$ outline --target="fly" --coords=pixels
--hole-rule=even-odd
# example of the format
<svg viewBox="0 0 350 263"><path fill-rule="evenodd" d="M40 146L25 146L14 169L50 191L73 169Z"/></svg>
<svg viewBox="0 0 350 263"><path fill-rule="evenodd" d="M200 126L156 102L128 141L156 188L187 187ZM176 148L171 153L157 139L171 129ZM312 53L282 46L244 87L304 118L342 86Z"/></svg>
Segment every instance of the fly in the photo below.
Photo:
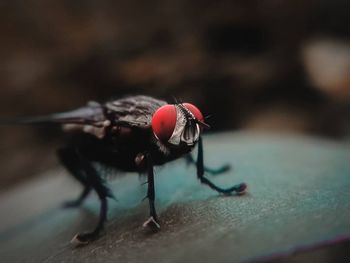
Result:
<svg viewBox="0 0 350 263"><path fill-rule="evenodd" d="M72 111L37 117L17 119L15 123L29 124L34 123L57 123L62 125L64 131L70 134L65 146L57 150L58 157L62 164L74 178L82 184L83 190L77 199L65 203L65 207L79 207L91 191L96 191L100 201L100 211L98 223L92 231L77 234L72 238L72 243L79 244L85 244L97 238L105 223L107 212L107 198L113 198L112 192L106 184L104 176L100 174L93 164L97 162L124 171L138 172L142 175L146 174L148 187L146 197L149 203L149 217L143 225L158 229L160 226L155 207L154 166L158 166L179 158L185 157L189 163L196 165L197 169L197 176L200 181L219 193L228 194L234 193L243 194L247 187L245 183L241 183L226 189L221 188L217 186L204 176L205 172L216 174L227 171L230 167L226 166L216 169L210 169L203 164L203 146L201 134L203 130L209 128L201 112L194 104L186 103L167 104L167 102L146 96L131 96L125 98L109 101L103 104L95 102L90 102L85 106ZM198 153L196 161L190 153L198 144Z"/></svg>

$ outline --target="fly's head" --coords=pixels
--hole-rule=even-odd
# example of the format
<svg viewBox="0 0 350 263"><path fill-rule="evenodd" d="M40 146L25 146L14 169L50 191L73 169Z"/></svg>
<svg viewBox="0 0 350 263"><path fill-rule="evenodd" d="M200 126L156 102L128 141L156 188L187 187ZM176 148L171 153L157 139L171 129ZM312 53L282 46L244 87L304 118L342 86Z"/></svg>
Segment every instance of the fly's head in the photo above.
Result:
<svg viewBox="0 0 350 263"><path fill-rule="evenodd" d="M156 138L164 144L173 147L177 147L186 146L189 148L193 148L198 141L203 128L209 128L209 126L204 123L204 118L201 112L197 107L192 104L188 103L183 103L179 104L168 104L161 107L153 114L152 121L152 129L154 134Z"/></svg>

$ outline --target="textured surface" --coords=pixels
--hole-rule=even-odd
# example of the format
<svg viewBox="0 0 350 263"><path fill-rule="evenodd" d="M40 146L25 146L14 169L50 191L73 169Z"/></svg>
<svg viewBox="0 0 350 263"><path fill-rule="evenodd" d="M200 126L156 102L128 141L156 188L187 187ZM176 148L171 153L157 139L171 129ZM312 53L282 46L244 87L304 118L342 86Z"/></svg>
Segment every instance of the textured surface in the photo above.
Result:
<svg viewBox="0 0 350 263"><path fill-rule="evenodd" d="M57 169L25 185L1 194L0 245L1 262L181 262L185 261L222 262L249 261L279 253L291 252L296 249L332 240L350 235L350 153L349 144L302 137L286 137L238 134L226 134L206 136L204 141L205 159L208 166L217 166L223 163L231 163L235 168L224 175L211 178L219 185L229 185L244 181L249 185L248 193L244 196L221 197L197 181L194 167L186 167L185 162L179 161L157 169L156 183L157 205L163 229L158 233L153 233L141 226L148 216L147 202L141 202L146 190L146 186L140 186L142 180L133 175L118 178L110 183L118 201L110 201L109 219L105 231L99 240L85 247L74 248L68 242L76 232L88 229L94 225L98 211L98 202L93 194L81 209L63 210L58 207L63 200L75 197L81 187L70 179L62 169Z"/></svg>

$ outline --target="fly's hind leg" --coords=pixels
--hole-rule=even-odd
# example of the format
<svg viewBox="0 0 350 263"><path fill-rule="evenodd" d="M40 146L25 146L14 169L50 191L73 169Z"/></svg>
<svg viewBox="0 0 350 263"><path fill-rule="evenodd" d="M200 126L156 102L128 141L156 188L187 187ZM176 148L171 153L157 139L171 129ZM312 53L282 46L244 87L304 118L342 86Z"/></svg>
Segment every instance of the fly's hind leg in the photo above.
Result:
<svg viewBox="0 0 350 263"><path fill-rule="evenodd" d="M226 164L219 167L215 168L208 167L204 165L203 164L203 168L204 172L208 173L211 175L218 175L226 172L230 170L231 168L232 167L228 164ZM187 164L192 164L197 165L197 162L196 162L191 154L189 154L185 156L185 157Z"/></svg>
<svg viewBox="0 0 350 263"><path fill-rule="evenodd" d="M97 224L93 230L88 232L83 233L79 233L73 237L71 242L77 244L86 244L91 241L97 238L100 232L103 228L105 222L107 218L107 197L114 198L113 194L110 190L105 184L104 180L98 173L90 161L86 158L79 151L80 162L83 169L86 175L86 179L89 185L94 189L98 196L100 200L100 208L99 219Z"/></svg>
<svg viewBox="0 0 350 263"><path fill-rule="evenodd" d="M205 168L204 170L203 157L203 144L202 139L200 136L198 143L198 148L197 169L197 176L198 178L201 182L202 183L207 185L214 190L215 190L220 193L227 194L237 193L238 194L244 194L246 190L247 186L245 183L241 183L228 188L221 188L217 186L204 176Z"/></svg>
<svg viewBox="0 0 350 263"><path fill-rule="evenodd" d="M107 197L115 198L114 197L109 188L105 184L103 180L89 160L86 158L84 156L78 148L66 148L59 151L59 155L61 160L68 170L72 173L74 177L78 180L84 185L84 189L82 193L77 200L73 201L73 203L81 203L85 198L88 193L93 189L97 194L100 200L100 208L99 219L97 224L93 230L88 232L83 233L79 233L73 237L71 242L77 244L86 244L91 241L97 238L101 230L102 230L107 217Z"/></svg>
<svg viewBox="0 0 350 263"><path fill-rule="evenodd" d="M74 148L70 148L66 147L68 148L62 148L57 151L57 154L60 161L73 177L77 180L82 184L84 188L80 195L75 199L64 202L63 207L68 208L75 207L79 207L83 202L90 192L91 191L91 187L86 178L86 176L82 168L80 163L80 159L76 149Z"/></svg>

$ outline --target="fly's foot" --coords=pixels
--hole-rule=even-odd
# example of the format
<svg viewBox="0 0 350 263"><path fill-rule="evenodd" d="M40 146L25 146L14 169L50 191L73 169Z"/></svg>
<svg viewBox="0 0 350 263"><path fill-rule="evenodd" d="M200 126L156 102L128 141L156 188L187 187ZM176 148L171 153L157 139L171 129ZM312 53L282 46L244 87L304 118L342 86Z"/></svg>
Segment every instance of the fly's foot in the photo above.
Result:
<svg viewBox="0 0 350 263"><path fill-rule="evenodd" d="M155 230L159 230L160 229L160 225L157 221L152 215L150 218L143 223L143 227L147 227L147 226Z"/></svg>
<svg viewBox="0 0 350 263"><path fill-rule="evenodd" d="M217 170L216 173L219 174L227 172L230 170L231 170L231 165L227 164L224 165Z"/></svg>
<svg viewBox="0 0 350 263"><path fill-rule="evenodd" d="M236 193L238 195L242 195L246 193L247 188L247 184L245 183L241 183L236 185L235 185L230 188L226 189L225 189L222 191L221 192L226 195L231 195L229 194Z"/></svg>
<svg viewBox="0 0 350 263"><path fill-rule="evenodd" d="M246 183L242 183L238 185L236 192L238 195L242 195L246 193L247 188L247 184Z"/></svg>
<svg viewBox="0 0 350 263"><path fill-rule="evenodd" d="M239 186L237 193L237 194L242 195L246 193L248 186L246 183L241 183Z"/></svg>
<svg viewBox="0 0 350 263"><path fill-rule="evenodd" d="M90 233L79 233L74 236L70 242L72 244L78 246L86 245L90 242L96 239L98 235L97 234L93 232L88 232Z"/></svg>
<svg viewBox="0 0 350 263"><path fill-rule="evenodd" d="M205 172L206 172L214 176L216 175L220 175L229 171L230 169L231 171L231 166L228 164L226 164L220 167L215 169L213 168L204 167Z"/></svg>

